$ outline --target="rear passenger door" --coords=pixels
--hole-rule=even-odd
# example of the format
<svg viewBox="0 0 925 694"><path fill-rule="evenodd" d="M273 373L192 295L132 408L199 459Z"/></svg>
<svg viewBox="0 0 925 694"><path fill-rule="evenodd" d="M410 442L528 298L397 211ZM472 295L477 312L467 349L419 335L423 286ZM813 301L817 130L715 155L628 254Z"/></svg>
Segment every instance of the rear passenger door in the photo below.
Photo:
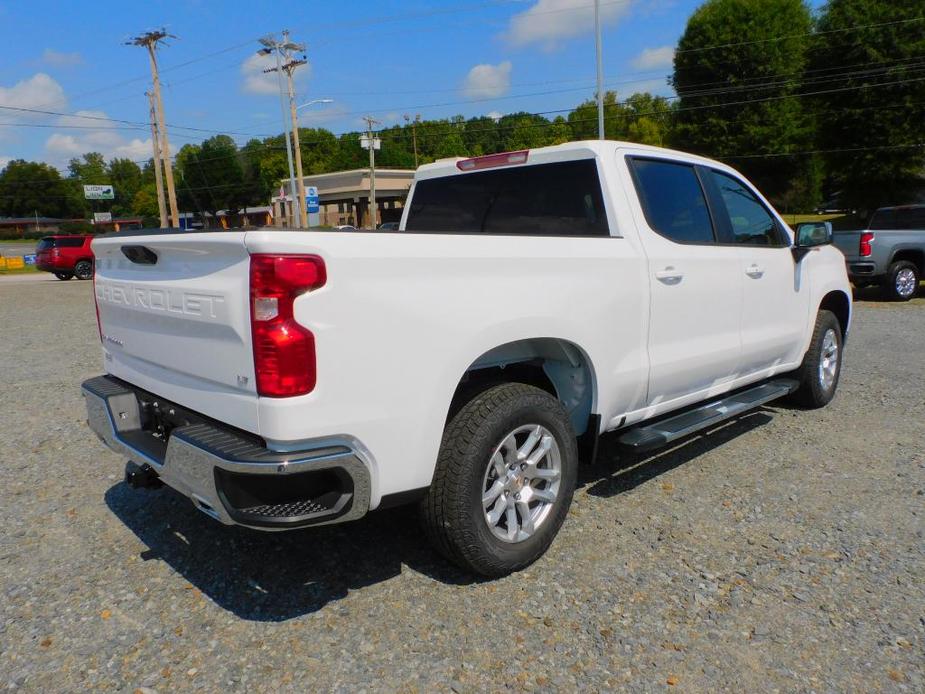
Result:
<svg viewBox="0 0 925 694"><path fill-rule="evenodd" d="M740 248L719 244L709 197L706 193L702 169L690 163L630 155L627 160L641 208L636 214L640 238L647 258L650 289L650 320L648 346L650 365L648 405L654 406L713 387L720 390L739 375L742 288Z"/></svg>
<svg viewBox="0 0 925 694"><path fill-rule="evenodd" d="M799 360L808 317L809 280L802 275L802 265L795 262L790 249L790 237L766 205L745 182L730 173L713 169L705 169L708 193L715 197L713 207L720 239L725 243L737 246L740 259L739 275L743 284L743 307L741 325L742 355L741 368L743 375L762 374L776 369L783 364Z"/></svg>

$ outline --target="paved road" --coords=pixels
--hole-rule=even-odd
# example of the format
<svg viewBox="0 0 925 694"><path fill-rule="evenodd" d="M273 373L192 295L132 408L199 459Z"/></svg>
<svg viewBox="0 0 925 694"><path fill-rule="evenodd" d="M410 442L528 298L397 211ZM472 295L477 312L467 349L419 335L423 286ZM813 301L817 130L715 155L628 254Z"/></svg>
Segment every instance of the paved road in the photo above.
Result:
<svg viewBox="0 0 925 694"><path fill-rule="evenodd" d="M89 281L0 285L0 637L0 687L28 691L404 691L410 692L579 691L781 691L786 692L925 691L925 298L903 305L868 300L858 305L839 394L824 411L800 411L777 404L646 457L619 457L608 438L598 465L583 467L573 510L548 554L528 570L498 581L474 581L443 561L424 544L412 511L390 510L348 525L271 535L220 526L170 491L132 491L121 480L123 461L105 450L87 428L78 383L102 370Z"/></svg>
<svg viewBox="0 0 925 694"><path fill-rule="evenodd" d="M0 284L11 284L34 283L40 282L45 283L52 283L65 284L65 282L57 279L53 274L45 272L37 272L33 273L11 274L0 275ZM75 283L76 280L69 280Z"/></svg>

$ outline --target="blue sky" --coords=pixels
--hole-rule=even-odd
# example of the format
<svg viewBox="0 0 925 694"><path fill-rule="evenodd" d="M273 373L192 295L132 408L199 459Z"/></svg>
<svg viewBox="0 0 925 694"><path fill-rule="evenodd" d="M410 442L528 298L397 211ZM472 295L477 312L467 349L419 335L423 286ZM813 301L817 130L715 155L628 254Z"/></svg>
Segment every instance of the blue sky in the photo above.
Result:
<svg viewBox="0 0 925 694"><path fill-rule="evenodd" d="M337 133L359 129L361 116L369 113L387 125L400 122L404 113L432 118L526 111L545 112L568 109L594 94L595 71L591 0L342 0L338 2L255 2L251 0L180 0L57 2L0 0L0 26L4 26L4 59L0 65L0 106L34 109L72 115L37 114L0 108L0 167L12 158L42 160L62 168L70 157L92 150L141 161L151 156L146 90L151 78L144 49L122 45L133 35L163 26L178 37L159 53L167 118L173 150L188 142L198 142L216 132L229 132L238 142L282 132L279 99L274 77L263 74L257 37L289 28L295 40L307 43L308 67L297 70L299 101L331 97L333 104L312 106L300 112L301 126L323 126ZM698 0L602 0L605 83L624 97L637 90L671 95L665 79L671 70L671 52Z"/></svg>

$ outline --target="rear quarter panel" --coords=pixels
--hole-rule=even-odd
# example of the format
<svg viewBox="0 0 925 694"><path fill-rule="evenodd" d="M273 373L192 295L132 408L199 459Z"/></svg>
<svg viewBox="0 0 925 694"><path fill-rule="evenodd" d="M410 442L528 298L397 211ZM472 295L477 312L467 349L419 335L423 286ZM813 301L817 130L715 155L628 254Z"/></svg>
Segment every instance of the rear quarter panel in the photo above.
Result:
<svg viewBox="0 0 925 694"><path fill-rule="evenodd" d="M327 264L327 285L296 300L296 319L315 333L319 383L310 395L277 400L259 399L260 434L278 447L295 447L306 437L344 436L361 443L374 469L373 505L382 495L429 485L451 398L463 374L478 357L494 347L525 338L548 337L571 341L587 355L597 378L595 412L627 411L644 396L646 293L644 267L628 239L341 232L296 233L263 231L247 233L246 244L249 252L317 253Z"/></svg>

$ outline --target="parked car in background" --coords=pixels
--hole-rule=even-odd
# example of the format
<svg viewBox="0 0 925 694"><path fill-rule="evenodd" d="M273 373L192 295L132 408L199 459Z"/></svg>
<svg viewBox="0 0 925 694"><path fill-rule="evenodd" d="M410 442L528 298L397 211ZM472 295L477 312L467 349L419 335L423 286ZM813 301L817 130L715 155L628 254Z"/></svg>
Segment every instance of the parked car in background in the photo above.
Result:
<svg viewBox="0 0 925 694"><path fill-rule="evenodd" d="M91 247L93 236L55 235L41 238L36 247L36 267L40 270L53 273L59 280L68 280L75 276L81 280L91 279L93 275L94 259Z"/></svg>
<svg viewBox="0 0 925 694"><path fill-rule="evenodd" d="M356 231L357 229L355 226L347 224L343 225L338 225L334 227L334 230L339 231Z"/></svg>
<svg viewBox="0 0 925 694"><path fill-rule="evenodd" d="M292 233L276 230L206 233L170 232L109 235L93 242L97 260L95 293L106 374L83 383L90 426L106 444L129 459L127 482L140 487L168 484L216 521L272 531L356 519L377 508L418 501L427 535L439 551L468 570L494 577L525 567L545 552L567 516L578 476L579 452L591 462L599 435L610 430L631 451L655 449L788 394L807 408L824 407L835 395L852 312L843 256L831 246L825 226L795 236L763 196L734 169L703 157L631 143L592 141L429 164L417 169L399 234Z"/></svg>
<svg viewBox="0 0 925 694"><path fill-rule="evenodd" d="M400 226L400 222L386 222L379 225L378 230L383 231L398 231Z"/></svg>
<svg viewBox="0 0 925 694"><path fill-rule="evenodd" d="M851 280L857 287L880 285L888 298L901 301L908 301L916 295L921 280L925 274L925 205L908 205L904 206L879 208L872 216L866 229L834 232L834 244L845 256L848 273Z"/></svg>

